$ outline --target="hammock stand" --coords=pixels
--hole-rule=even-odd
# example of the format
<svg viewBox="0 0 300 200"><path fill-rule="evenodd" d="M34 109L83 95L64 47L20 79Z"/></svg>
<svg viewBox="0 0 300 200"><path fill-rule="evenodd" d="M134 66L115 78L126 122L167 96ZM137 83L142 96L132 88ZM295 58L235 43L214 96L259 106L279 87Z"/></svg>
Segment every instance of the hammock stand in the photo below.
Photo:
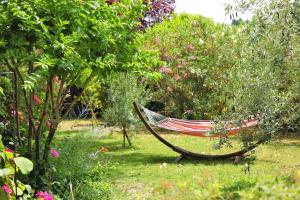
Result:
<svg viewBox="0 0 300 200"><path fill-rule="evenodd" d="M151 134L153 134L158 140L171 149L181 155L175 159L175 162L179 162L181 160L186 158L190 158L199 160L208 159L214 159L219 160L231 158L235 157L235 161L239 161L246 153L254 149L259 145L263 143L263 139L250 146L245 149L244 149L230 153L224 154L207 154L192 152L174 145L159 135L151 126L144 117L137 103L135 101L133 104L136 111L139 117Z"/></svg>

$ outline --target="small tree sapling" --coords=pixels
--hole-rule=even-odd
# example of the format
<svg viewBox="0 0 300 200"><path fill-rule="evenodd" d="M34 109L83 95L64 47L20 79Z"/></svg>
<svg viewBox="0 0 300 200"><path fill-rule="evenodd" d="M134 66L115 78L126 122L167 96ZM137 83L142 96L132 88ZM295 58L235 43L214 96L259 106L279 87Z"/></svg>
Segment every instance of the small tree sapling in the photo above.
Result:
<svg viewBox="0 0 300 200"><path fill-rule="evenodd" d="M138 101L139 103L143 103L147 101L149 94L145 88L145 86L139 82L135 76L128 74L120 73L113 76L110 84L111 86L109 94L110 101L110 105L104 112L103 117L105 121L109 125L113 126L117 126L122 129L123 133L123 148L125 148L125 140L127 140L131 147L131 142L129 137L127 133L128 128L132 125L137 123L137 119L135 117L134 111L132 106L134 101Z"/></svg>

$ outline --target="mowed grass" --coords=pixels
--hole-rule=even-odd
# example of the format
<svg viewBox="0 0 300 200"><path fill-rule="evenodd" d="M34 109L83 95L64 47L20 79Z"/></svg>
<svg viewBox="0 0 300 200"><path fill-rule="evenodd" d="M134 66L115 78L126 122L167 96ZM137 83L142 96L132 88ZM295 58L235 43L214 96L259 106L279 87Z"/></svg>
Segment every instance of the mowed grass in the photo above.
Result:
<svg viewBox="0 0 300 200"><path fill-rule="evenodd" d="M114 199L252 199L258 198L250 195L254 192L261 189L262 199L280 199L288 197L292 199L300 199L300 195L294 173L300 169L300 140L296 138L279 140L259 147L255 152L256 160L246 159L236 166L232 160L219 161L215 160L204 160L200 161L186 160L175 164L174 159L179 155L165 146L154 137L144 131L134 132L131 136L133 147L122 148L122 135L116 131L111 135L109 131L103 131L77 130L73 129L68 132L65 127L57 136L54 144L60 153L60 159L51 159L57 170L57 176L65 177L73 182L75 197L87 199L99 198ZM180 146L199 152L216 152L212 147L216 141L210 139L170 134L162 134L165 138ZM243 172L248 162L250 165L250 173ZM106 147L109 152L102 152L101 147ZM239 149L239 144L234 140L235 147ZM219 153L231 151L233 149L226 149ZM98 193L89 197L89 193ZM104 193L108 187L109 194ZM83 191L82 187L86 189L91 191ZM90 180L89 184L84 180Z"/></svg>

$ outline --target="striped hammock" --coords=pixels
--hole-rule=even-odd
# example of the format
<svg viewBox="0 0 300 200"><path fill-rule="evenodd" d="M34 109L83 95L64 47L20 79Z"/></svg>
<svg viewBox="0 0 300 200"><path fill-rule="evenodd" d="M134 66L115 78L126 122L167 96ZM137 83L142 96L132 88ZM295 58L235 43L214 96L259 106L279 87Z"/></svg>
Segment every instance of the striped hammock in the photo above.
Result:
<svg viewBox="0 0 300 200"><path fill-rule="evenodd" d="M204 137L220 137L225 135L229 136L234 135L243 128L247 128L255 126L259 122L255 119L247 120L242 121L241 125L239 126L229 122L222 122L221 128L218 129L220 131L217 131L217 127L213 121L209 120L186 120L167 117L152 111L146 108L142 107L145 114L150 123L155 126L164 129L174 131L193 136Z"/></svg>

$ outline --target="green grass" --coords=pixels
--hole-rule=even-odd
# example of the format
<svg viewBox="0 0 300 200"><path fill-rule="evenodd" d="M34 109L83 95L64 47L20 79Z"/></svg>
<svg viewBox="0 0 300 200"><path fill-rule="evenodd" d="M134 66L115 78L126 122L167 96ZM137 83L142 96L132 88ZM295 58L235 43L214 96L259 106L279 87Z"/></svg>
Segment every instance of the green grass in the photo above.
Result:
<svg viewBox="0 0 300 200"><path fill-rule="evenodd" d="M258 199L297 199L297 195L300 195L300 188L293 183L293 173L300 168L300 139L286 139L258 147L256 154L256 160L250 164L250 174L245 174L243 170L246 163L252 160L246 159L238 165L234 165L232 160L221 161L211 160L196 161L190 160L183 161L178 164L173 162L177 155L151 135L143 133L132 136L133 147L122 149L122 135L117 133L112 135L92 133L91 131L60 131L56 138L54 146L59 149L60 157L52 160L57 171L56 175L58 180L65 180L65 184L72 182L76 199L197 199ZM200 152L208 152L212 151L213 140L179 135L165 134L163 136L178 145ZM69 187L60 187L64 192L63 198L69 198ZM106 153L100 152L101 147L107 147L110 151Z"/></svg>

